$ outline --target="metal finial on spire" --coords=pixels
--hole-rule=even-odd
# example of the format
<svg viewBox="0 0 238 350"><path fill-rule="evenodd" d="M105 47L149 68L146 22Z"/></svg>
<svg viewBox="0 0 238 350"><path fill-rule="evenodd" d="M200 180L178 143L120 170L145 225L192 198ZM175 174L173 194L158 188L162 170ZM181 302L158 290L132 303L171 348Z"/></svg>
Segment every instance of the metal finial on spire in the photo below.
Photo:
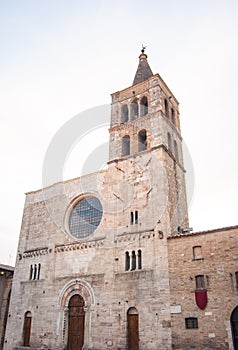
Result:
<svg viewBox="0 0 238 350"><path fill-rule="evenodd" d="M144 52L146 48L147 47L142 44L142 48L141 52L144 53Z"/></svg>

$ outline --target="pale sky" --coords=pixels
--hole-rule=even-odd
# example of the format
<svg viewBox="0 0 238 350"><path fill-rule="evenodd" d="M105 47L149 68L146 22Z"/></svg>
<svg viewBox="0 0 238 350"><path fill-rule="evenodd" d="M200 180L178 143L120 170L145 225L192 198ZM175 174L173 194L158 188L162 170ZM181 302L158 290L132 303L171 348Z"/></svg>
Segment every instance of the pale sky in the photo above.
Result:
<svg viewBox="0 0 238 350"><path fill-rule="evenodd" d="M238 224L236 209L238 194L237 184L238 172L237 160L238 156L237 138L238 118L236 109L238 74L238 0L150 0L146 1L124 0L119 1L47 0L0 0L0 98L1 132L0 143L1 161L0 204L1 208L0 227L0 263L14 265L25 197L24 193L42 188L42 166L47 147L57 131L71 118L86 109L110 103L110 93L123 89L131 85L135 74L142 43L147 46L148 61L153 72L160 74L179 101L182 135L190 153L194 169L195 187L192 200L189 205L190 226L197 231L229 226ZM70 160L65 169L65 178L80 176Z"/></svg>

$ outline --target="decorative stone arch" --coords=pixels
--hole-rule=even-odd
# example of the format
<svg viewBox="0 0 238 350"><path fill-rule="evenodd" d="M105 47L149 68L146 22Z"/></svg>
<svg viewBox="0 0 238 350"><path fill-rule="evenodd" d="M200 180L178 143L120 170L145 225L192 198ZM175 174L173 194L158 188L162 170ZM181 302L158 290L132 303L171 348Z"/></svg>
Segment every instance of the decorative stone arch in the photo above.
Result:
<svg viewBox="0 0 238 350"><path fill-rule="evenodd" d="M58 322L58 328L57 332L60 336L62 340L63 346L65 347L67 346L68 324L68 313L69 309L68 308L70 299L75 295L80 295L84 300L85 322L85 327L84 344L85 348L90 348L91 344L91 319L90 315L92 310L95 305L95 298L93 290L89 283L81 279L75 279L68 282L62 289L59 294L58 300L58 304L60 309L60 316Z"/></svg>

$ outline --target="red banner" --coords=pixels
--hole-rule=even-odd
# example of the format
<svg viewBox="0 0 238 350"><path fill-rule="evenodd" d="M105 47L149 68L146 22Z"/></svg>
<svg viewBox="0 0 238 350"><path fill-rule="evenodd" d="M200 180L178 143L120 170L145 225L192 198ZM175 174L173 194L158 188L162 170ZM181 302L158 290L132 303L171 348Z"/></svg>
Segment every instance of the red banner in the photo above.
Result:
<svg viewBox="0 0 238 350"><path fill-rule="evenodd" d="M196 303L199 308L203 310L206 308L208 299L207 296L207 290L196 290L195 293L195 297Z"/></svg>

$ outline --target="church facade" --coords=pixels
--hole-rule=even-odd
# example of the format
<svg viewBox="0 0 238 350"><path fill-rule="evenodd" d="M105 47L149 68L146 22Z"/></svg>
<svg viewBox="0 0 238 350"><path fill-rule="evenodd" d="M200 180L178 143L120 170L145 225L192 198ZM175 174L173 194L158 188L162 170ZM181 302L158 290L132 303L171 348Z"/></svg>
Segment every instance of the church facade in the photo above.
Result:
<svg viewBox="0 0 238 350"><path fill-rule="evenodd" d="M194 233L188 229L188 219L181 133L178 101L159 74L152 74L146 55L142 49L137 70L132 86L112 94L109 154L108 168L98 172L50 186L42 190L27 193L26 197L13 282L12 293L4 346L5 350L20 349L24 347L54 349L116 350L227 349L238 350L238 295L237 290L238 266L237 227L204 232Z"/></svg>

